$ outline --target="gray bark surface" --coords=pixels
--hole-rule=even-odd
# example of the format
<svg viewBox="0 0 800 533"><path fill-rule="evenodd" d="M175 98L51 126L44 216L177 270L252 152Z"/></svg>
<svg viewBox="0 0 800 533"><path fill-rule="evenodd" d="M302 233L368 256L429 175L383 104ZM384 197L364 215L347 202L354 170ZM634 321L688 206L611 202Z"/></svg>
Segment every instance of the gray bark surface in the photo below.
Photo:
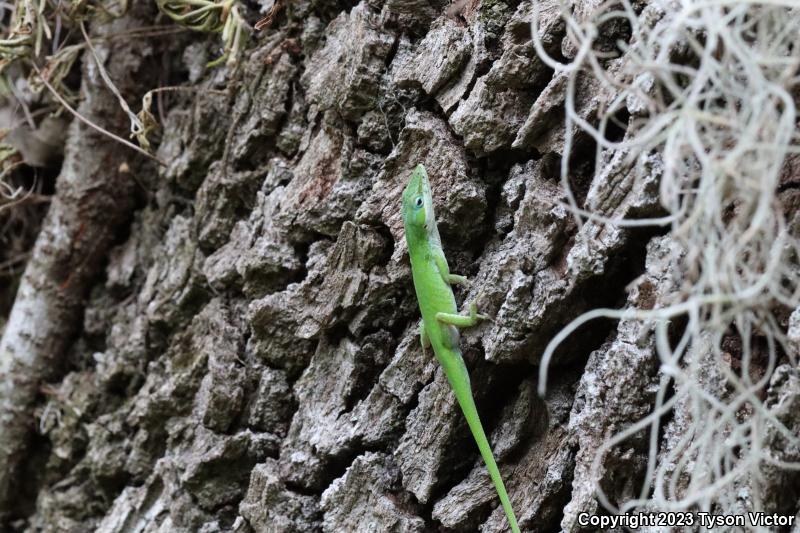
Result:
<svg viewBox="0 0 800 533"><path fill-rule="evenodd" d="M593 488L599 482L614 502L637 495L647 456L646 436L608 454L594 471L595 453L605 438L645 416L652 407L659 362L645 325L598 320L574 333L555 355L546 398L537 397L538 366L545 345L562 326L591 307L652 306L676 286L667 269L670 239L652 230L629 231L589 222L579 228L564 206L558 171L563 142L563 78L538 60L530 40L532 1L477 0L451 6L444 1L368 0L335 3L300 0L285 5L270 28L255 34L238 70L203 67L217 52L217 36L185 35L171 44L129 41L106 50L106 68L131 102L165 78L200 89L169 98L157 156L168 164L163 170L73 122L55 195L0 344L0 402L22 406L0 436L0 462L14 460L16 468L0 479L1 530L61 532L502 532L507 526L493 487L442 370L419 347L416 307L399 210L400 193L413 166L424 162L432 179L440 231L452 271L470 277L471 285L456 292L459 302L475 299L492 320L463 333L462 343L479 409L523 531L579 531L577 513L599 511ZM581 203L612 217L657 215L658 160L642 172L652 178L635 184L622 160L595 175L592 143L578 135L573 186ZM82 111L117 132L126 131L125 116L84 55ZM775 415L798 428L797 372L786 364L777 371L768 397ZM798 506L797 478L775 469L764 472L777 510L794 514ZM553 54L560 53L564 31L554 0L540 0L542 39ZM157 10L143 3L99 32L155 24ZM587 118L597 110L601 94L587 81L576 105ZM681 417L673 418L664 446L681 437ZM799 450L785 449L784 460L798 460Z"/></svg>
<svg viewBox="0 0 800 533"><path fill-rule="evenodd" d="M67 351L79 332L84 300L90 288L96 284L109 251L117 235L130 221L135 203L135 182L132 172L141 172L148 167L128 161L130 154L109 143L107 139L78 121L73 121L68 131L64 160L57 184L57 189L16 294L16 300L4 328L0 348L0 465L0 518L14 506L25 483L22 467L35 423L32 411L43 384L61 378L65 370ZM126 120L114 96L110 94L91 63L83 69L82 88L85 97L78 111L95 122L114 128ZM143 61L153 53L136 41L102 48L99 53L115 58L110 71L125 80L120 86L129 95L136 95L139 88L132 77L125 78L124 73L142 76L138 82L153 78L149 73L141 73ZM135 9L129 17L108 25L95 35L99 36L123 30L140 22L141 16Z"/></svg>

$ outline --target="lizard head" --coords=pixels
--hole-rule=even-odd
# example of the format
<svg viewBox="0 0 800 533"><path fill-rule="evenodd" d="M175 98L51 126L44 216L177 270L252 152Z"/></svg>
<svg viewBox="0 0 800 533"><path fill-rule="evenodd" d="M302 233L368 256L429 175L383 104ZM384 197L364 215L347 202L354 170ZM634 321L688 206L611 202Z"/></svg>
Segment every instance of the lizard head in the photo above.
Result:
<svg viewBox="0 0 800 533"><path fill-rule="evenodd" d="M434 217L433 204L430 185L427 173L423 165L419 163L413 171L410 179L402 195L402 216L407 235L411 233L426 232L433 226Z"/></svg>

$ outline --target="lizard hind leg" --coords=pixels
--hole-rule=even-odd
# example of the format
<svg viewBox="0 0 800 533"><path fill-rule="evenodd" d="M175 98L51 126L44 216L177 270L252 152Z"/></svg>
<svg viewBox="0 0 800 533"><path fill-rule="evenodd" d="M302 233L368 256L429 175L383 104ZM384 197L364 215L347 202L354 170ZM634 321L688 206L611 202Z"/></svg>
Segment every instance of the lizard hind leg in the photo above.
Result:
<svg viewBox="0 0 800 533"><path fill-rule="evenodd" d="M424 321L420 319L419 328L420 341L424 355L427 353L427 349L431 347L431 343L429 337L425 328Z"/></svg>
<svg viewBox="0 0 800 533"><path fill-rule="evenodd" d="M477 304L476 302L479 297L469 303L469 316L477 321L488 320L492 319L487 315L478 313Z"/></svg>
<svg viewBox="0 0 800 533"><path fill-rule="evenodd" d="M486 315L478 314L477 309L473 303L470 307L470 315L466 316L458 314L440 312L436 314L436 320L442 323L454 326L458 328L465 328L474 326L482 320L488 318Z"/></svg>
<svg viewBox="0 0 800 533"><path fill-rule="evenodd" d="M458 314L440 312L436 314L436 319L440 322L460 328L471 327L483 320L490 320L490 317L486 315L478 313L476 300L480 298L480 295L469 304L469 314L466 316Z"/></svg>

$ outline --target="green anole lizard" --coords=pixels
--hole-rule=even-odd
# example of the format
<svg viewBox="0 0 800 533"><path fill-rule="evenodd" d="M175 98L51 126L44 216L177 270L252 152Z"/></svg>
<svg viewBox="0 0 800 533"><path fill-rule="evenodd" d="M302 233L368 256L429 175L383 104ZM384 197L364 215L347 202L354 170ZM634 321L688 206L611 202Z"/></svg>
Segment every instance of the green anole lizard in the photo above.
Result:
<svg viewBox="0 0 800 533"><path fill-rule="evenodd" d="M402 215L411 264L413 280L422 318L420 334L423 351L431 346L454 392L489 472L512 530L516 533L520 531L503 482L478 414L472 394L469 375L460 351L458 328L470 327L487 317L478 313L476 303L472 302L469 307L469 316L459 315L451 285L466 283L466 278L449 272L448 264L443 251L434 213L431 190L427 173L424 166L420 164L414 170L402 196Z"/></svg>

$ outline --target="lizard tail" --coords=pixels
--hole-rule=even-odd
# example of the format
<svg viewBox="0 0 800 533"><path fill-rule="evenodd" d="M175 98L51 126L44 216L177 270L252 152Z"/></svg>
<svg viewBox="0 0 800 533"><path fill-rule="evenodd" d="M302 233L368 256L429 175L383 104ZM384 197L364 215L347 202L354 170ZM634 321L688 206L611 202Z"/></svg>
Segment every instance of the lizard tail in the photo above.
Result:
<svg viewBox="0 0 800 533"><path fill-rule="evenodd" d="M455 359L454 364L445 366L446 374L478 447L481 455L485 462L492 481L495 487L513 533L521 533L501 476L479 417L472 393L468 372L460 354Z"/></svg>

